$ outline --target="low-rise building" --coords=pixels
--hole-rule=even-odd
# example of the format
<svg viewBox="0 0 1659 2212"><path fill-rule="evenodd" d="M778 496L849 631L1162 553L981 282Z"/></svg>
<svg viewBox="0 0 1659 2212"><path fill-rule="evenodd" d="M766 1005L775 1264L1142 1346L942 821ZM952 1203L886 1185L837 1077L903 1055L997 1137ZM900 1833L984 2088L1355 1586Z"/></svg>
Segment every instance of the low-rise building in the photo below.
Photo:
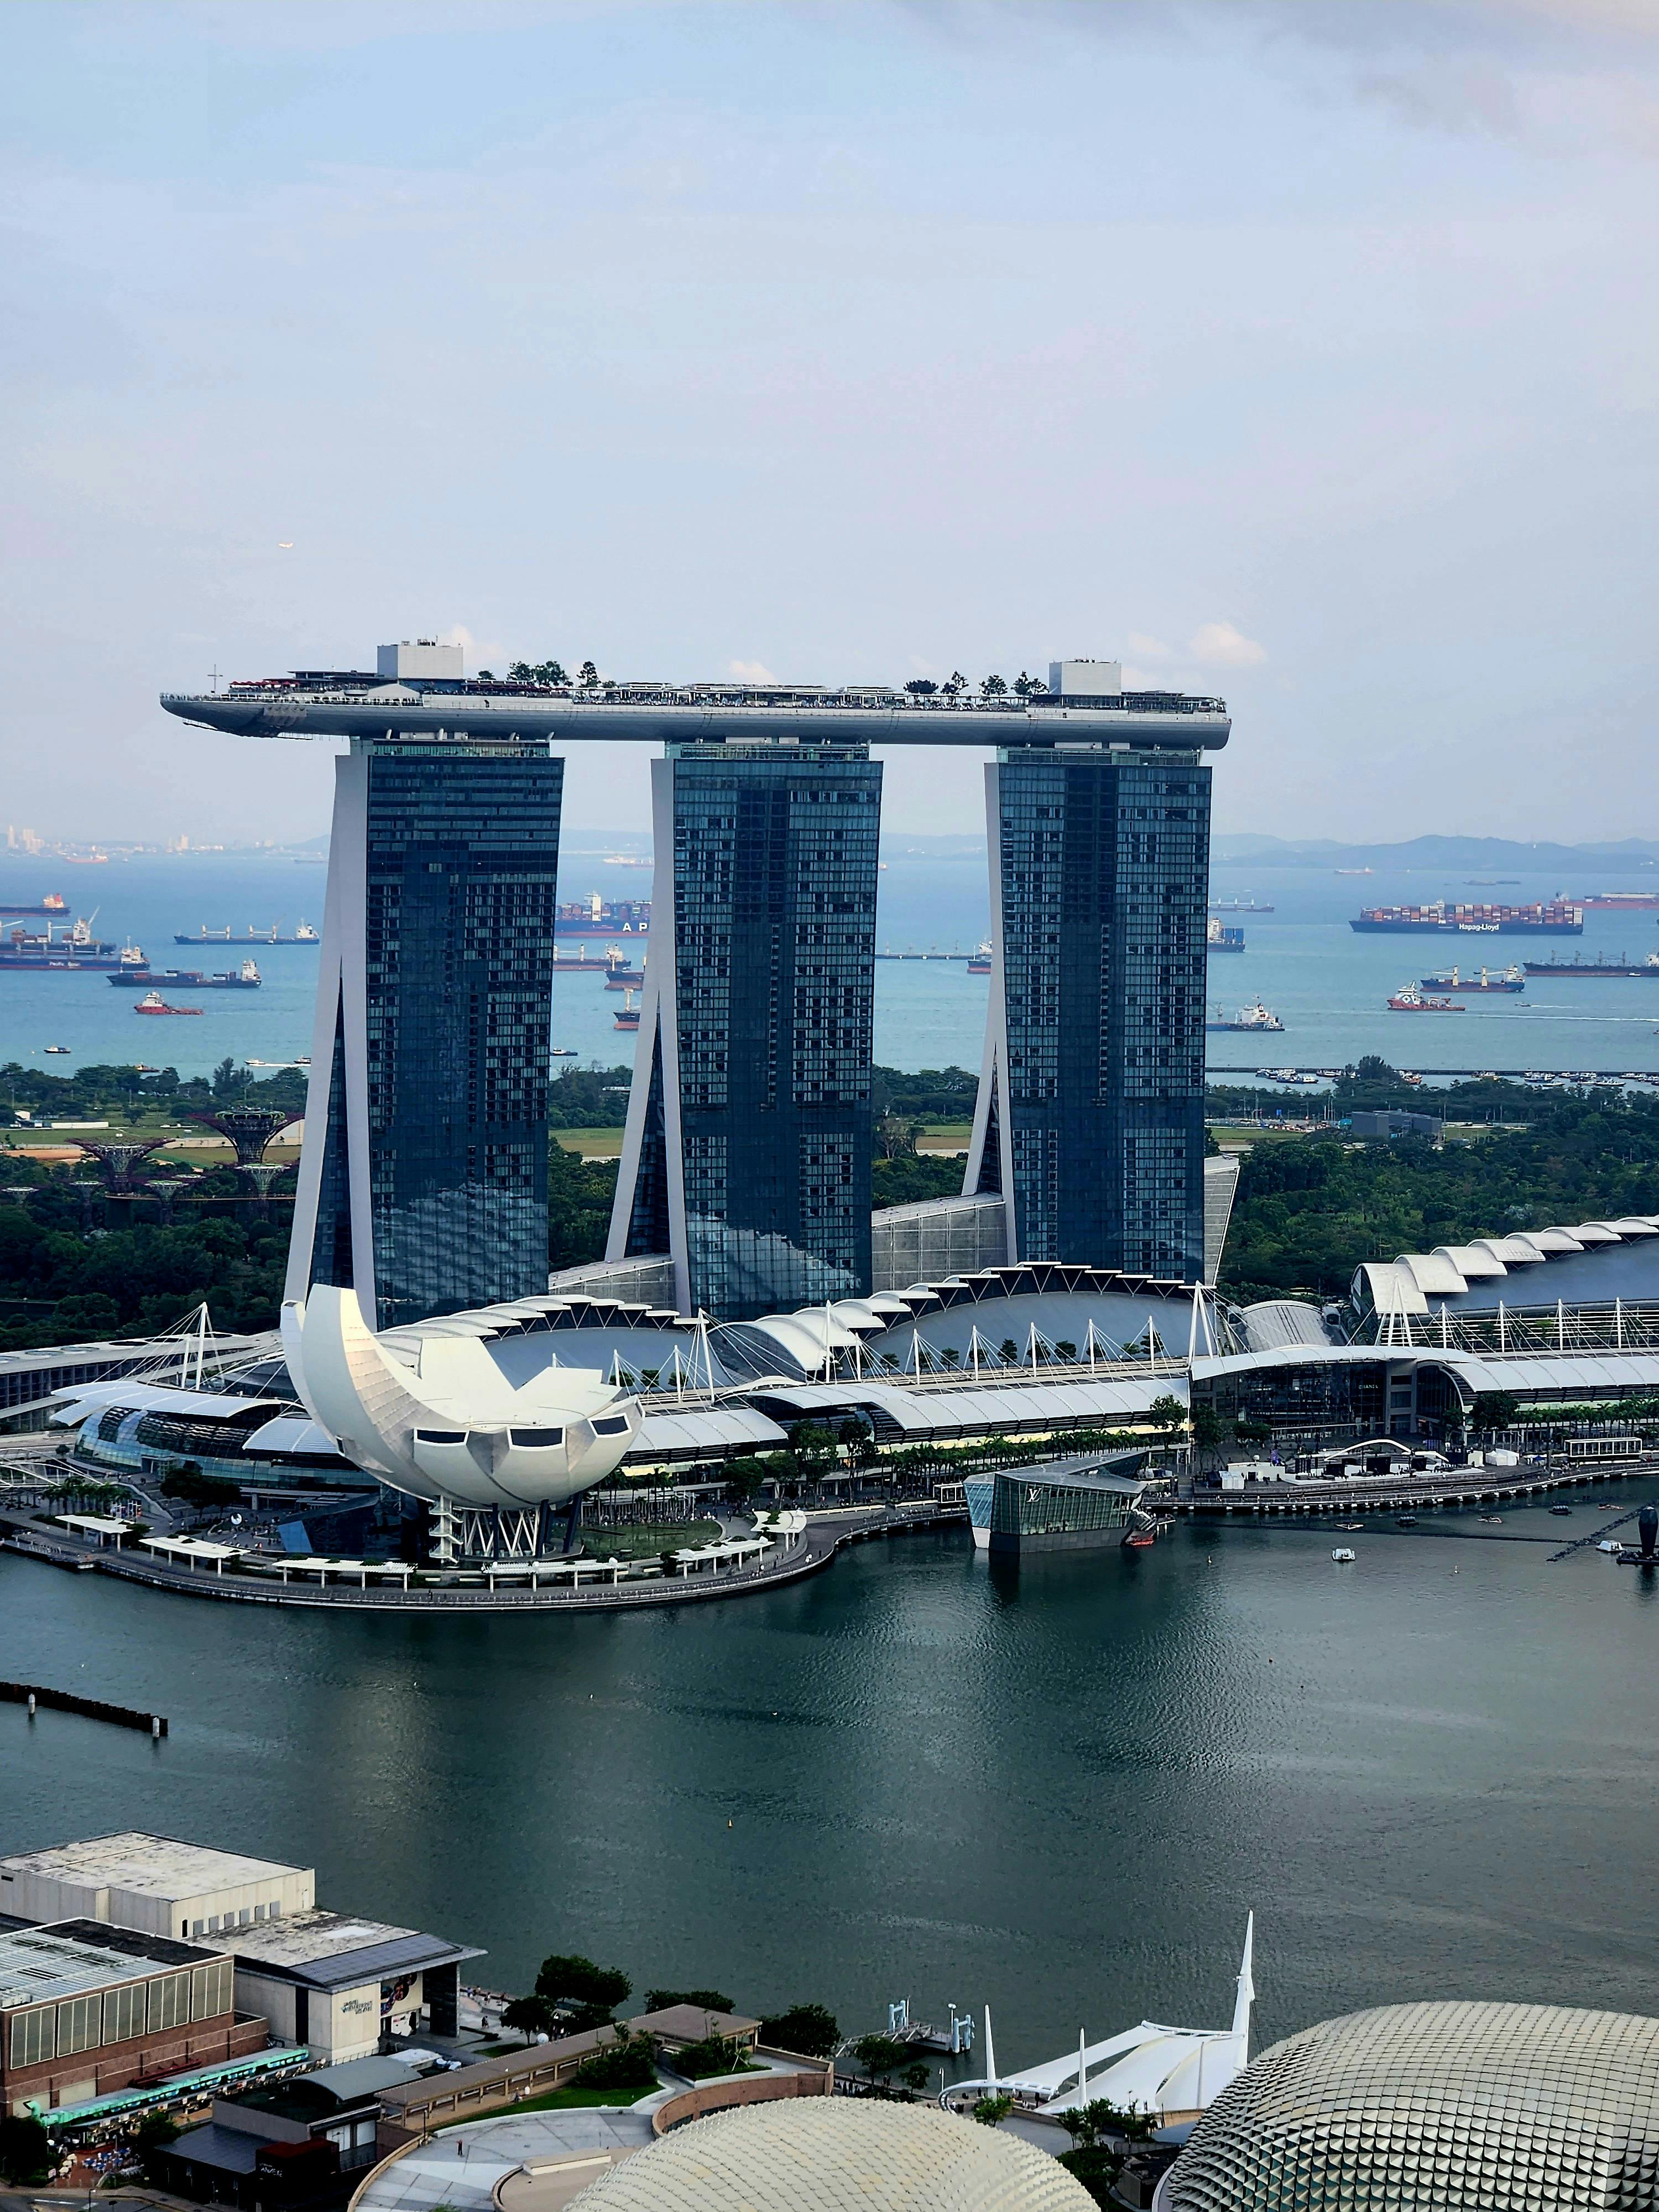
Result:
<svg viewBox="0 0 1659 2212"><path fill-rule="evenodd" d="M408 2036L423 2021L436 2036L453 2037L458 2029L459 1966L483 1954L417 1930L316 1909L238 1932L235 1946L239 2002L265 2016L279 2036L306 2046L314 2056L338 2063L377 2052L383 2035Z"/></svg>
<svg viewBox="0 0 1659 2212"><path fill-rule="evenodd" d="M34 1923L78 1918L191 1944L206 1939L234 1960L235 2006L268 2027L276 2039L331 2062L376 2053L383 2035L408 2036L423 2021L434 2033L453 2036L457 2032L459 1963L483 1954L436 1936L316 1907L314 1870L130 1830L0 1859L0 1913Z"/></svg>
<svg viewBox="0 0 1659 2212"><path fill-rule="evenodd" d="M267 2022L234 2010L234 1962L225 1952L83 1917L0 1930L0 2111L12 2117L71 2117L103 2098L172 2075L204 2072L262 2052L270 2039Z"/></svg>
<svg viewBox="0 0 1659 2212"><path fill-rule="evenodd" d="M190 2130L155 2154L156 2177L174 2195L248 2208L319 2206L344 2201L362 2170L374 2162L381 2094L410 2083L410 2068L392 2058L366 2057L259 2087L239 2097L215 2100L209 2123Z"/></svg>
<svg viewBox="0 0 1659 2212"><path fill-rule="evenodd" d="M316 1899L313 1871L130 1830L0 1859L0 1911L33 1922L84 1917L185 1942L216 1936L313 1907Z"/></svg>

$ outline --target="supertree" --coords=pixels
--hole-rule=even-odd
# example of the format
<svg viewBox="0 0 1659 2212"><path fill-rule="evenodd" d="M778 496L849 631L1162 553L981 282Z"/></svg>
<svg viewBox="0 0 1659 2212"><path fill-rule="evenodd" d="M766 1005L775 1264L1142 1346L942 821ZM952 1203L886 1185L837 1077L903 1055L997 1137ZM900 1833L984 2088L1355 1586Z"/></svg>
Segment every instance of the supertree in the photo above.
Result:
<svg viewBox="0 0 1659 2212"><path fill-rule="evenodd" d="M167 1143L167 1138L110 1141L92 1140L77 1137L70 1140L102 1169L106 1191L112 1195L131 1195L147 1188L143 1180L134 1174L138 1164Z"/></svg>

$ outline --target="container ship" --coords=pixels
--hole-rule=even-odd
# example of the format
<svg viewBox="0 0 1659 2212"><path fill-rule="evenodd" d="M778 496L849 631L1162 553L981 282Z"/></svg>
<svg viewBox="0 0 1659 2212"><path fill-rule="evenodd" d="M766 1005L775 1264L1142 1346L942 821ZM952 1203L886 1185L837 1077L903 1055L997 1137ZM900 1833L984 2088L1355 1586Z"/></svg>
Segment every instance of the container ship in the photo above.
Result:
<svg viewBox="0 0 1659 2212"><path fill-rule="evenodd" d="M1206 945L1209 951L1243 952L1246 950L1244 932L1241 927L1224 926L1213 915L1208 921L1206 930Z"/></svg>
<svg viewBox="0 0 1659 2212"><path fill-rule="evenodd" d="M1355 933L1523 934L1583 934L1583 908L1557 901L1522 905L1438 902L1420 905L1369 908L1349 922Z"/></svg>
<svg viewBox="0 0 1659 2212"><path fill-rule="evenodd" d="M605 900L594 896L587 899L559 905L555 921L556 936L594 935L599 933L635 934L649 932L652 902L648 900Z"/></svg>
<svg viewBox="0 0 1659 2212"><path fill-rule="evenodd" d="M1526 962L1525 971L1529 975L1607 977L1659 977L1659 954L1652 954L1641 960L1627 961L1621 953L1617 958L1576 956L1572 959L1553 962Z"/></svg>
<svg viewBox="0 0 1659 2212"><path fill-rule="evenodd" d="M172 986L193 989L210 988L256 989L262 988L263 977L252 957L242 961L240 969L211 974L169 969L156 974L146 967L126 966L108 976L109 983L118 988L139 988L148 986Z"/></svg>
<svg viewBox="0 0 1659 2212"><path fill-rule="evenodd" d="M1219 1009L1216 1010L1214 1018L1206 1021L1206 1030L1212 1032L1282 1033L1285 1024L1258 999L1252 1006L1241 1009L1235 1019L1222 1018Z"/></svg>
<svg viewBox="0 0 1659 2212"><path fill-rule="evenodd" d="M1421 979L1421 988L1426 991L1449 991L1465 994L1520 994L1525 990L1525 980L1520 967L1511 964L1498 975L1493 975L1483 965L1477 978L1463 979L1455 965L1446 974L1426 975Z"/></svg>
<svg viewBox="0 0 1659 2212"><path fill-rule="evenodd" d="M1386 1000L1389 1011L1431 1013L1461 1013L1468 1009L1453 999L1426 996L1414 987L1408 985Z"/></svg>
<svg viewBox="0 0 1659 2212"><path fill-rule="evenodd" d="M239 936L234 936L228 924L221 929L210 929L204 923L195 933L175 933L173 939L175 945L240 944L267 945L319 945L320 933L301 919L292 938L280 935L280 924L274 924L264 931L251 925Z"/></svg>

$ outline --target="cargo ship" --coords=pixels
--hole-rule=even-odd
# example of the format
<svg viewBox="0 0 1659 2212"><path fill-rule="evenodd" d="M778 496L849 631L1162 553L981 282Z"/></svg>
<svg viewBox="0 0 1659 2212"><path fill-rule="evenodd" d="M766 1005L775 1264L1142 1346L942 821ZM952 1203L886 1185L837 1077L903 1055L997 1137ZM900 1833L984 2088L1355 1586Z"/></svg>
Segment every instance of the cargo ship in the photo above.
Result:
<svg viewBox="0 0 1659 2212"><path fill-rule="evenodd" d="M1407 985L1386 1001L1389 1011L1433 1013L1461 1013L1468 1009L1452 999L1425 996L1416 987Z"/></svg>
<svg viewBox="0 0 1659 2212"><path fill-rule="evenodd" d="M589 957L586 945L579 946L576 956L561 955L556 950L553 964L556 973L566 974L585 972L603 973L609 975L626 968L629 963L628 957L618 945L611 945L601 957Z"/></svg>
<svg viewBox="0 0 1659 2212"><path fill-rule="evenodd" d="M1224 926L1213 915L1208 921L1206 930L1206 945L1209 951L1241 952L1245 951L1245 933L1242 928Z"/></svg>
<svg viewBox="0 0 1659 2212"><path fill-rule="evenodd" d="M1527 962L1524 966L1528 975L1607 977L1659 977L1659 954L1652 954L1641 960L1629 961L1621 953L1617 958L1575 956L1573 959L1553 962Z"/></svg>
<svg viewBox="0 0 1659 2212"><path fill-rule="evenodd" d="M200 1016L204 1010L199 1007L175 1006L166 1002L159 990L152 990L133 1006L136 1014L153 1016Z"/></svg>
<svg viewBox="0 0 1659 2212"><path fill-rule="evenodd" d="M1257 901L1251 897L1236 898L1209 902L1209 911L1212 914L1235 913L1270 914L1276 910L1272 903Z"/></svg>
<svg viewBox="0 0 1659 2212"><path fill-rule="evenodd" d="M1421 979L1421 988L1426 991L1450 991L1467 994L1520 994L1526 988L1521 968L1512 963L1500 974L1494 975L1483 965L1478 978L1462 979L1456 965L1447 974L1425 975Z"/></svg>
<svg viewBox="0 0 1659 2212"><path fill-rule="evenodd" d="M635 993L629 989L626 995L624 1007L616 1012L614 1026L617 1031L637 1031L641 1025L641 1011L635 1000Z"/></svg>
<svg viewBox="0 0 1659 2212"><path fill-rule="evenodd" d="M144 967L125 967L107 977L110 983L118 988L139 988L148 985L166 985L195 989L206 988L256 989L262 988L263 977L252 957L243 961L239 970L211 974L170 969L157 974Z"/></svg>
<svg viewBox="0 0 1659 2212"><path fill-rule="evenodd" d="M994 947L988 939L980 945L966 962L966 972L970 975L992 975L994 966Z"/></svg>
<svg viewBox="0 0 1659 2212"><path fill-rule="evenodd" d="M221 929L210 929L204 923L196 933L175 933L173 939L175 945L241 944L267 945L318 945L320 942L320 933L301 919L292 938L280 935L280 924L274 924L264 931L251 925L239 936L234 936L228 924Z"/></svg>
<svg viewBox="0 0 1659 2212"><path fill-rule="evenodd" d="M1218 1007L1215 1012L1215 1016L1205 1023L1206 1030L1212 1032L1281 1033L1285 1024L1258 999L1252 1006L1240 1009L1237 1018L1231 1020L1222 1018Z"/></svg>
<svg viewBox="0 0 1659 2212"><path fill-rule="evenodd" d="M23 916L60 917L67 912L67 902L61 894L52 893L38 901L26 903L0 902L0 916Z"/></svg>
<svg viewBox="0 0 1659 2212"><path fill-rule="evenodd" d="M562 903L557 909L555 923L556 936L611 933L642 934L650 930L651 901L605 900L596 895L582 901Z"/></svg>
<svg viewBox="0 0 1659 2212"><path fill-rule="evenodd" d="M1437 901L1429 904L1365 908L1349 923L1355 933L1522 934L1583 934L1583 908L1559 901L1518 905Z"/></svg>
<svg viewBox="0 0 1659 2212"><path fill-rule="evenodd" d="M1568 901L1566 893L1560 895L1563 902L1570 902L1589 910L1640 912L1659 910L1659 891L1588 895Z"/></svg>
<svg viewBox="0 0 1659 2212"><path fill-rule="evenodd" d="M90 919L79 919L59 935L60 924L49 923L45 933L31 933L15 925L0 939L0 968L72 968L92 969L114 968L119 961L119 950L113 942L93 937Z"/></svg>

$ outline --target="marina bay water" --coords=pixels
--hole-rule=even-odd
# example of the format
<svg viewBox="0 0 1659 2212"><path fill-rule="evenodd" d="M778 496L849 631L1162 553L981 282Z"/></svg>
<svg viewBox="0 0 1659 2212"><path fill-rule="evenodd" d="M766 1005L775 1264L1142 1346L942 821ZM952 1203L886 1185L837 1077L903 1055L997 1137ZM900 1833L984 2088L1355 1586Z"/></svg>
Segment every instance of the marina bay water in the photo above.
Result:
<svg viewBox="0 0 1659 2212"><path fill-rule="evenodd" d="M1285 1024L1283 1035L1211 1035L1212 1066L1340 1066L1374 1052L1404 1067L1659 1070L1659 981L1534 977L1520 995L1470 999L1462 1015L1391 1014L1384 1001L1402 985L1457 963L1465 974L1535 957L1623 952L1639 958L1659 945L1659 913L1589 913L1582 938L1354 935L1346 922L1364 905L1462 898L1531 902L1561 891L1653 890L1656 871L1596 869L1571 884L1540 874L1474 882L1465 871L1403 871L1352 878L1321 869L1217 866L1212 886L1217 900L1254 900L1274 909L1223 915L1246 933L1245 951L1211 956L1207 999L1229 1018L1259 997ZM137 1018L133 994L112 989L100 974L0 970L0 1057L63 1072L91 1060L147 1062L205 1073L224 1057L282 1060L309 1051L317 952L301 946L254 947L264 983L258 992L173 990L178 1002L202 1006L199 1018ZM193 854L140 857L90 868L9 854L0 857L0 897L22 901L61 890L74 913L97 911L99 934L137 939L155 965L220 970L235 965L241 951L220 943L174 946L176 931L321 921L325 869L289 855ZM988 985L960 959L881 958L877 966L875 1053L880 1063L903 1067L980 1065ZM876 942L882 953L968 952L989 928L984 854L918 852L896 836L885 845ZM555 992L554 1041L582 1063L631 1063L635 1039L613 1026L622 998L589 973L560 979ZM615 849L573 836L561 860L562 896L636 898L647 894L649 871L612 864ZM596 957L616 935L599 930L586 945Z"/></svg>
<svg viewBox="0 0 1659 2212"><path fill-rule="evenodd" d="M1513 1998L1651 2011L1659 1788L1647 1691L1659 1644L1659 1580L1586 1548L1553 1565L1551 1552L1636 1509L1653 1483L1574 1494L1571 1518L1505 1505L1496 1528L1464 1513L1338 1537L1329 1525L1185 1525L1153 1550L989 1563L955 1534L858 1547L808 1583L753 1599L576 1620L343 1617L182 1599L0 1555L10 1674L169 1715L162 1744L85 1719L0 1705L0 1850L135 1826L315 1865L326 1902L489 1947L480 1978L519 1990L553 1949L622 1963L636 1984L717 1985L754 2006L819 1998L854 2033L882 2026L887 2000L908 1995L920 2017L990 2002L1003 2063L1039 2059L1146 2016L1190 2026L1225 2022L1245 1911L1256 1910L1260 2040L1352 2008L1425 1996Z"/></svg>

